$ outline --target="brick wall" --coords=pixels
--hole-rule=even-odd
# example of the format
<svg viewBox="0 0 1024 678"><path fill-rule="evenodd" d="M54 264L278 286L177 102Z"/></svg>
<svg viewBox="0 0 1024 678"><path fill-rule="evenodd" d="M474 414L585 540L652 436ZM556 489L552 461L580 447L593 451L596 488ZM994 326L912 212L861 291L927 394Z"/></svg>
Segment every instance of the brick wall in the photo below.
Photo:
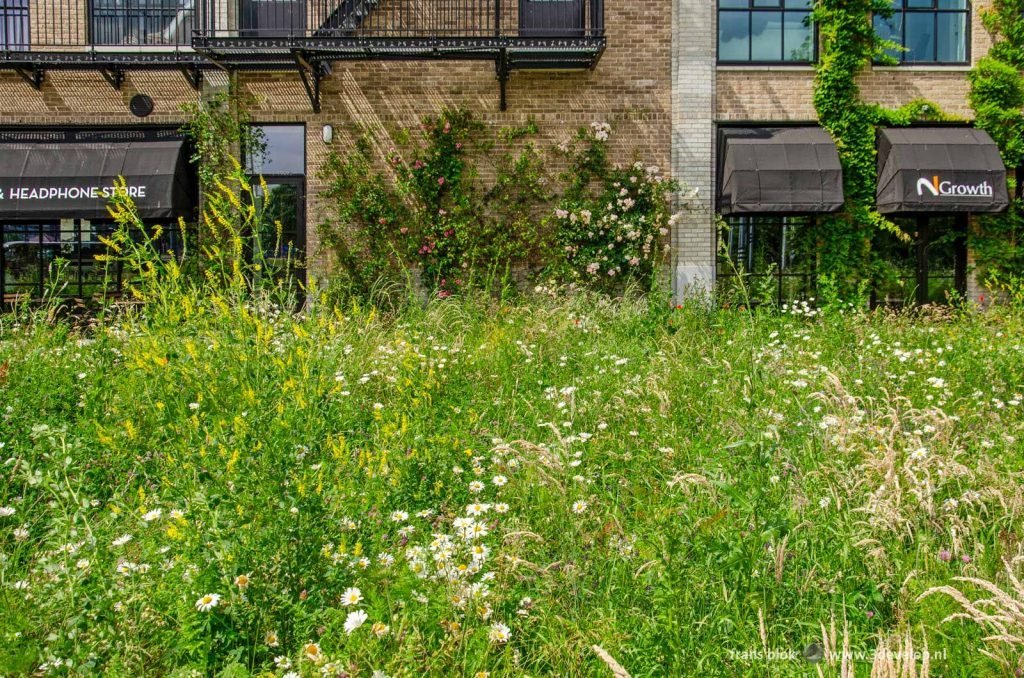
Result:
<svg viewBox="0 0 1024 678"><path fill-rule="evenodd" d="M305 90L293 68L279 73L242 72L238 77L239 87L259 100L251 114L255 122L296 122L307 125L307 225L309 249L322 269L327 260L319 250L316 229L322 214L317 173L330 148L322 141L322 126L329 123L334 129L332 148L342 150L367 131L382 150L390 148L395 134L446 107L465 106L494 130L535 120L540 128L539 145L546 148L566 139L578 128L599 120L612 124L611 150L614 162L629 163L637 153L644 161L668 168L670 160L671 133L671 0L642 0L631 3L608 3L605 18L608 48L594 71L513 72L507 86L507 111L499 111L499 89L493 62L379 61L334 63L333 73L322 82L322 113L313 114ZM41 91L35 91L13 72L0 72L0 107L5 125L113 124L130 126L140 123L128 113L127 104L133 94L141 91L153 97L156 109L145 123L174 124L181 122L180 105L199 96L177 72L129 72L121 91L113 90L97 71L63 72L48 72ZM224 77L215 73L204 87L208 91L224 86Z"/></svg>
<svg viewBox="0 0 1024 678"><path fill-rule="evenodd" d="M754 122L787 121L811 122L817 119L812 102L814 71L812 66L745 67L732 65L719 67L715 70L717 95L715 101L716 117L719 122L749 121ZM971 65L957 66L924 66L872 67L859 78L858 82L863 100L895 108L917 99L927 99L936 103L947 113L970 120L972 113L967 101L968 87L966 76L972 66L986 54L991 44L991 39L981 22L980 10L991 5L992 0L977 0L972 2L970 48ZM968 298L975 299L983 292L973 276L969 276Z"/></svg>
<svg viewBox="0 0 1024 678"><path fill-rule="evenodd" d="M396 134L446 107L464 106L494 131L535 120L540 131L535 143L545 149L569 138L577 128L598 120L612 124L611 150L614 162L631 163L636 153L646 162L669 168L671 139L670 62L671 30L664 18L670 14L670 0L645 0L636 3L607 5L605 19L608 47L594 71L514 71L507 85L507 111L499 111L499 87L493 62L375 62L337 63L322 84L322 113L313 115L300 80L293 74L239 74L240 88L260 101L252 116L259 122L302 122L307 125L308 237L311 251L317 251L316 227L323 211L318 195L321 185L316 172L331 149L344 149L366 132L383 152L393 147ZM328 123L334 128L334 140L329 148L323 141L321 129Z"/></svg>
<svg viewBox="0 0 1024 678"><path fill-rule="evenodd" d="M810 121L816 119L812 101L814 72L811 66L745 67L739 66L722 66L717 69L717 116L720 121ZM885 67L875 66L861 76L858 83L865 101L896 107L921 98L932 100L950 114L966 117L971 115L966 99L968 89L966 75L971 65L946 67L914 66ZM971 24L971 59L973 64L987 53L992 41L980 20L980 10L991 5L991 0L977 0L972 3Z"/></svg>

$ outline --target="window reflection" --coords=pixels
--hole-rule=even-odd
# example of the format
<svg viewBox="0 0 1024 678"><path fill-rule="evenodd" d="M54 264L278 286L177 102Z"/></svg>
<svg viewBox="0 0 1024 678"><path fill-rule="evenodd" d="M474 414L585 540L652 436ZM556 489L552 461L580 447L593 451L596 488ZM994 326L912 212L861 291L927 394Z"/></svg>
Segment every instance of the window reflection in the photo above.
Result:
<svg viewBox="0 0 1024 678"><path fill-rule="evenodd" d="M886 50L889 56L901 63L966 63L968 59L967 32L969 28L969 8L967 0L893 0L893 16L887 17L876 15L874 19L875 32L883 39L896 43L905 49Z"/></svg>
<svg viewBox="0 0 1024 678"><path fill-rule="evenodd" d="M253 175L293 175L300 176L305 174L305 127L301 125L254 125L255 139L254 148L249 149L246 166L247 172Z"/></svg>
<svg viewBox="0 0 1024 678"><path fill-rule="evenodd" d="M0 224L1 247L0 252L0 276L2 280L3 300L8 303L20 299L38 299L51 292L59 296L84 299L120 294L126 281L125 272L118 262L97 261L97 256L108 253L102 238L111 236L118 226L109 220L62 219L40 223L14 223ZM176 226L162 228L161 236L154 245L163 257L180 256L183 251L182 235ZM132 235L141 241L146 235L136 229ZM152 225L146 227L151 234Z"/></svg>
<svg viewBox="0 0 1024 678"><path fill-rule="evenodd" d="M718 45L720 62L808 63L814 59L814 31L810 18L811 0L719 0L719 26Z"/></svg>
<svg viewBox="0 0 1024 678"><path fill-rule="evenodd" d="M29 0L0 0L0 47L4 50L21 51L29 50Z"/></svg>

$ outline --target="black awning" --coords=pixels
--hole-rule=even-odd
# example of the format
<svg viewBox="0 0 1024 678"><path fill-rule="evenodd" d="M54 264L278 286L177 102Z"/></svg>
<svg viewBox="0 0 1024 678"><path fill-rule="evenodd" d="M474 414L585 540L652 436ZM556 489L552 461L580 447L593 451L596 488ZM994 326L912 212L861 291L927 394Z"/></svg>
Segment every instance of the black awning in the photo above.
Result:
<svg viewBox="0 0 1024 678"><path fill-rule="evenodd" d="M838 211L844 205L842 169L834 142L826 131L818 127L793 127L789 128L731 128L723 130L722 169L720 176L719 209L723 215L770 213L810 214Z"/></svg>
<svg viewBox="0 0 1024 678"><path fill-rule="evenodd" d="M996 144L985 131L969 128L949 127L881 128L878 138L878 170L877 209L882 214L933 213L991 213L1005 210L1009 202L1005 167Z"/></svg>
<svg viewBox="0 0 1024 678"><path fill-rule="evenodd" d="M196 189L184 140L89 143L0 143L0 219L110 218L107 207L117 179L123 176L130 196L134 199L141 217L145 219L165 219L192 214L196 205Z"/></svg>

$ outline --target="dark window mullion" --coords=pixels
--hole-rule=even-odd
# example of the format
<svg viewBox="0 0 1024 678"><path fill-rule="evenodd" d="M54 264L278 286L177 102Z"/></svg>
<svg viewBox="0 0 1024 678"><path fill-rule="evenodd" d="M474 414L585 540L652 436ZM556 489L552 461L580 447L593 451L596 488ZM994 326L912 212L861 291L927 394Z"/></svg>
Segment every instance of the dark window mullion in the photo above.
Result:
<svg viewBox="0 0 1024 678"><path fill-rule="evenodd" d="M747 59L752 62L754 61L753 48L753 9L747 12L748 24L747 36L748 46ZM753 1L751 0L751 6Z"/></svg>
<svg viewBox="0 0 1024 678"><path fill-rule="evenodd" d="M780 9L780 22L781 51L780 55L783 62L787 62L786 39L787 17L787 12L784 6Z"/></svg>
<svg viewBox="0 0 1024 678"><path fill-rule="evenodd" d="M900 63L906 63L908 52L906 49L907 42L906 27L907 23L906 18L906 9L900 9L900 26L901 34L900 43L904 50L900 52Z"/></svg>

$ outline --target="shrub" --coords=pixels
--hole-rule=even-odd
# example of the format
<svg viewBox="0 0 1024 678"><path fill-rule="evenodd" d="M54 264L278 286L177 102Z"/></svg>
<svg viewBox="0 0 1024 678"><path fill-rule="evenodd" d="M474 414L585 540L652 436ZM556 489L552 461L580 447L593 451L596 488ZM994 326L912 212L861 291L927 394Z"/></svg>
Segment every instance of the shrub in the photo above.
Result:
<svg viewBox="0 0 1024 678"><path fill-rule="evenodd" d="M568 166L554 186L545 156L530 139L538 130L534 124L499 130L496 140L489 137L483 125L464 110L446 110L424 121L415 142L408 131L398 135L402 143L385 158L376 156L369 138L360 139L349 153L332 153L322 172L330 216L321 224L321 240L334 255L340 288L365 297L381 279L402 280L414 269L421 273L423 284L443 298L474 284L508 281L517 269L560 283L582 283L602 289L619 288L624 280L638 280L648 284L654 279L661 239L667 232L673 183L662 178L659 169L638 163L626 169L609 165L607 156L608 124L596 123L559 148Z"/></svg>

